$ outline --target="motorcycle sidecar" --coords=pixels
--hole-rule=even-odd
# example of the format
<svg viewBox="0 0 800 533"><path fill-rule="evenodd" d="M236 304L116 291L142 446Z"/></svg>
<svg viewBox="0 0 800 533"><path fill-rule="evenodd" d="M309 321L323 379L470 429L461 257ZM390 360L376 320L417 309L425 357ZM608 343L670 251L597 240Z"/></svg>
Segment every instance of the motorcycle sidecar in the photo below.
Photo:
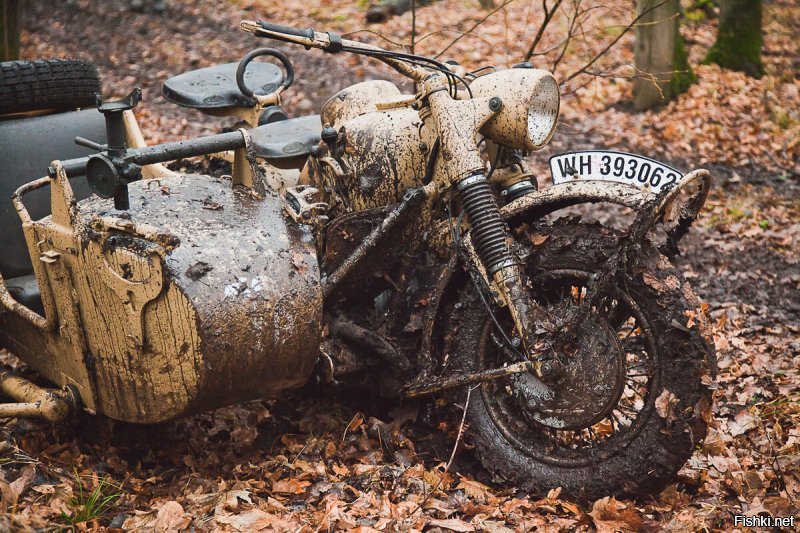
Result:
<svg viewBox="0 0 800 533"><path fill-rule="evenodd" d="M0 343L57 386L66 387L85 409L127 422L154 423L237 402L271 396L306 383L317 358L322 324L322 299L313 232L282 214L282 199L268 191L264 198L226 179L180 174L130 184L130 210L115 211L112 201L93 197L76 203L66 173L56 165L56 175L21 186L13 200L21 219L40 292L42 315L12 299L2 285L4 309L0 310ZM24 194L50 185L53 215L33 221L24 205Z"/></svg>

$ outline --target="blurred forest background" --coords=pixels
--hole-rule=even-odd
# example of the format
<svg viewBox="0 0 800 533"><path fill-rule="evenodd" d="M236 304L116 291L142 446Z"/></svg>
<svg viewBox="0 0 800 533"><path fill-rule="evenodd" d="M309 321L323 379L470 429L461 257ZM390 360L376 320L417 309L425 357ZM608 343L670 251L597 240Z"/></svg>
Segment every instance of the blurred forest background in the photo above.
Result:
<svg viewBox="0 0 800 533"><path fill-rule="evenodd" d="M669 488L648 500L577 502L551 494L527 494L490 483L465 446L448 472L445 468L458 427L432 433L418 428L415 409L388 410L356 395L319 396L305 390L288 402L243 404L156 427L132 427L86 416L69 427L15 419L0 425L0 529L69 527L171 530L192 527L201 530L394 530L515 531L546 527L556 530L731 530L734 514L798 515L800 492L800 53L800 9L794 0L379 0L231 1L167 0L78 0L2 1L3 58L81 57L98 64L106 96L122 96L138 85L145 95L136 112L149 144L218 132L227 122L174 106L161 97L161 83L182 71L237 60L261 42L237 29L240 19L255 19L342 33L345 37L458 62L469 71L488 65L509 67L524 61L554 71L562 90L561 119L552 143L530 159L542 185L547 185L546 158L571 149L603 148L644 154L684 170L707 167L714 175L714 189L702 215L683 245L679 266L707 304L720 365L709 437ZM409 85L386 67L363 58L280 46L296 63L296 83L283 97L290 117L313 113L337 90L365 79L387 79L410 91Z"/></svg>

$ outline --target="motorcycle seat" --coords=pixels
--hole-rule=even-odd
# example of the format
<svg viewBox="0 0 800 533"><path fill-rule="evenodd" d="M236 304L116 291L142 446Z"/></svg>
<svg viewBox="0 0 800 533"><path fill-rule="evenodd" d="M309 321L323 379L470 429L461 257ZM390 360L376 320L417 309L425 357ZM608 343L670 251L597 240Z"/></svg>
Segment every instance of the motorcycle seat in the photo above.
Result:
<svg viewBox="0 0 800 533"><path fill-rule="evenodd" d="M5 280L5 283L8 291L15 300L40 315L44 315L44 310L37 281L34 275L29 275L17 277Z"/></svg>
<svg viewBox="0 0 800 533"><path fill-rule="evenodd" d="M181 106L201 110L218 109L230 107L252 107L252 102L250 98L241 93L236 82L236 74L238 63L227 63L186 72L168 79L162 86L162 94L169 101ZM247 86L252 88L256 95L265 95L274 92L285 80L280 68L274 64L263 62L252 62L245 72L244 79Z"/></svg>
<svg viewBox="0 0 800 533"><path fill-rule="evenodd" d="M309 115L265 124L249 131L256 156L265 159L283 159L309 154L311 147L316 145L320 142L321 122L320 115Z"/></svg>

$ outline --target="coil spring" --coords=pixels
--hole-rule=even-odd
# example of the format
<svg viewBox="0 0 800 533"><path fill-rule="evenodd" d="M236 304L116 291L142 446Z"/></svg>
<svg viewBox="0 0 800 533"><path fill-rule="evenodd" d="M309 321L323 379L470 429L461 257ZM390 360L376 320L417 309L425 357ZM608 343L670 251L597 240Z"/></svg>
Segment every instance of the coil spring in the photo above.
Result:
<svg viewBox="0 0 800 533"><path fill-rule="evenodd" d="M491 275L497 270L500 263L511 260L511 254L506 241L506 232L501 214L489 184L483 175L474 175L462 181L463 185L459 184L459 195L471 229L472 240L478 255L487 271Z"/></svg>

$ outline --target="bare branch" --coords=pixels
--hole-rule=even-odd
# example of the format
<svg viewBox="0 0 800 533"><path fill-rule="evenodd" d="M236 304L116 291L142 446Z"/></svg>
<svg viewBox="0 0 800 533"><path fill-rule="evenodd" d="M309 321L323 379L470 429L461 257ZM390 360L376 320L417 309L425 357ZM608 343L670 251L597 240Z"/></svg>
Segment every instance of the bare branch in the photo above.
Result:
<svg viewBox="0 0 800 533"><path fill-rule="evenodd" d="M542 3L545 15L542 23L539 28L535 37L524 57L524 61L530 60L543 35L553 16L560 6L563 0L557 0L551 10L548 10L547 4L547 0L542 0Z"/></svg>
<svg viewBox="0 0 800 533"><path fill-rule="evenodd" d="M465 35L472 33L476 28L484 22L495 13L509 4L516 0L505 0L501 5L494 9L482 18L475 23L469 30L460 35L449 44L432 58L437 59L442 55L461 39Z"/></svg>
<svg viewBox="0 0 800 533"><path fill-rule="evenodd" d="M565 84L579 75L584 73L599 59L604 55L625 35L644 17L652 11L665 4L669 0L663 0L660 2L653 5L639 14L637 16L631 23L624 27L623 31L606 46L600 53L595 56L585 65L567 77L564 81Z"/></svg>

